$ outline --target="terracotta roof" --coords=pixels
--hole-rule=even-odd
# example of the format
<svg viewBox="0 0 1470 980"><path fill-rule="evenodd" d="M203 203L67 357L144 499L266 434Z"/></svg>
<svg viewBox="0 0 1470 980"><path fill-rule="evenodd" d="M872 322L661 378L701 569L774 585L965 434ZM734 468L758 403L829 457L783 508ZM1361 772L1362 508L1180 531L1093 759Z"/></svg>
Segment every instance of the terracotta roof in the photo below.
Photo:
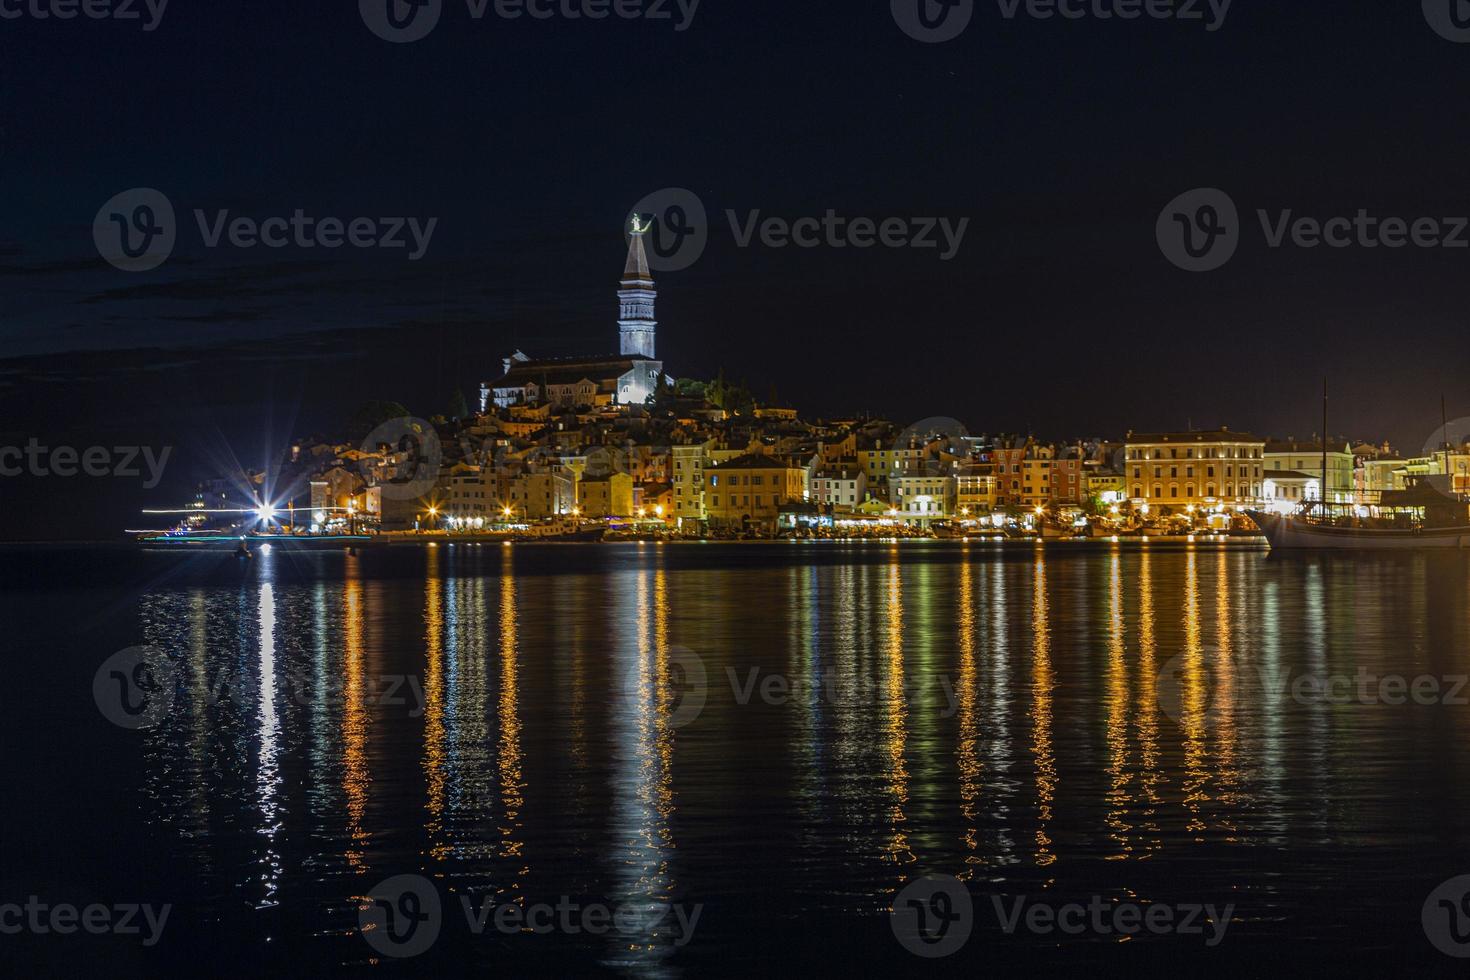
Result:
<svg viewBox="0 0 1470 980"><path fill-rule="evenodd" d="M514 362L509 372L493 383L492 388L522 388L530 384L572 384L585 380L594 382L613 381L632 370L635 364L651 360L643 357L604 357L598 358L550 359Z"/></svg>
<svg viewBox="0 0 1470 980"><path fill-rule="evenodd" d="M1173 443L1260 443L1264 444L1265 440L1250 434L1226 429L1165 433L1128 433L1127 444L1156 443L1168 444Z"/></svg>

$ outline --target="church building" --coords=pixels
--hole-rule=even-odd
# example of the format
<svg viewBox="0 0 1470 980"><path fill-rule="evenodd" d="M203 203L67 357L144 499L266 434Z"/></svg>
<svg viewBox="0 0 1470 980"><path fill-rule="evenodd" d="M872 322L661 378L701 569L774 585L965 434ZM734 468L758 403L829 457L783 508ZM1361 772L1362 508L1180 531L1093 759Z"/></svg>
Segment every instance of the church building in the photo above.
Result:
<svg viewBox="0 0 1470 980"><path fill-rule="evenodd" d="M619 291L620 313L619 317L620 355L555 359L533 359L519 350L503 360L503 377L481 386L481 412L518 405L550 405L569 408L589 408L610 405L643 405L655 391L664 364L656 359L655 338L657 324L655 318L656 288L649 268L644 239L652 224L642 224L635 214L626 264Z"/></svg>

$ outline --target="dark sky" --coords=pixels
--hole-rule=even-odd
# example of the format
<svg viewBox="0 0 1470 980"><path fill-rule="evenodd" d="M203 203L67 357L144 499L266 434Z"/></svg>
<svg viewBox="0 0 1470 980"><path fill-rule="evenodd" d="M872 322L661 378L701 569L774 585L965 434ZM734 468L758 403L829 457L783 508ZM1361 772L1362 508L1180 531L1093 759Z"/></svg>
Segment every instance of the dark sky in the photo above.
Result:
<svg viewBox="0 0 1470 980"><path fill-rule="evenodd" d="M1199 21L1005 18L999 0L977 0L969 29L947 44L920 43L901 31L886 0L702 1L685 31L673 0L669 20L474 19L465 0L447 0L435 30L417 43L389 44L369 32L356 2L172 0L153 31L143 21L0 18L0 169L6 192L0 227L0 443L104 444L132 438L177 446L168 481L145 499L165 504L226 458L254 465L295 431L334 429L367 397L396 398L424 416L442 410L454 385L470 394L513 346L542 356L613 350L623 220L634 203L663 187L691 188L709 211L709 247L691 268L659 274L659 350L674 376L730 375L816 415L866 410L904 421L951 414L976 431L1030 431L1057 438L1220 424L1282 436L1316 429L1321 376L1332 377L1335 430L1417 451L1438 424L1441 392L1453 417L1470 414L1466 302L1470 249L1269 248L1255 212L1414 218L1468 216L1470 48L1437 35L1417 0L1235 0L1218 31ZM193 213L439 219L425 256L413 263L401 249L204 247ZM970 219L958 255L942 262L938 249L738 247L727 216L821 217L830 208L843 217ZM104 201L135 186L162 190L177 212L178 244L160 268L129 274L100 259L91 226ZM1169 263L1154 237L1161 209L1199 186L1224 189L1240 209L1239 252L1218 271L1190 274ZM35 488L0 480L1 538L36 501ZM121 481L43 489L46 495L144 497Z"/></svg>

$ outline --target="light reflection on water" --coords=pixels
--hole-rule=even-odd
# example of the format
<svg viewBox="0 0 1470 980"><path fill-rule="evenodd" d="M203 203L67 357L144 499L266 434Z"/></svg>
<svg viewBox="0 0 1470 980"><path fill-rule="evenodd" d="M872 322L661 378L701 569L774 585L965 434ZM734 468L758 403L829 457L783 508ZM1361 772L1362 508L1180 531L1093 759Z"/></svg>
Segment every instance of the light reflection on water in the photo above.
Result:
<svg viewBox="0 0 1470 980"><path fill-rule="evenodd" d="M1394 846L1409 846L1400 801L1446 769L1465 774L1466 717L1443 708L1338 707L1263 697L1259 676L1314 670L1447 673L1467 668L1465 567L1426 560L1284 561L1218 547L1085 552L885 545L838 550L646 547L595 549L442 548L356 556L264 554L233 580L169 585L141 596L140 634L185 663L185 694L170 721L147 735L146 814L176 835L194 873L253 906L308 903L321 936L353 961L351 898L390 874L421 873L442 884L452 931L460 894L523 905L568 897L633 909L627 934L568 941L585 961L636 976L675 976L699 950L729 950L760 917L827 916L873 924L896 889L916 873L954 873L978 888L1157 896L1184 879L1197 898L1255 902L1257 922L1286 923L1293 884L1263 869L1302 848L1366 847L1376 875L1392 874ZM707 706L691 723L674 724L688 680L674 651L689 649L707 668ZM684 949L657 910L675 901L711 903L695 943ZM1420 821L1460 828L1459 792L1436 784ZM777 704L737 691L754 672L786 677L790 697ZM239 672L250 681L222 697L220 679ZM1177 720L1159 706L1175 696Z"/></svg>

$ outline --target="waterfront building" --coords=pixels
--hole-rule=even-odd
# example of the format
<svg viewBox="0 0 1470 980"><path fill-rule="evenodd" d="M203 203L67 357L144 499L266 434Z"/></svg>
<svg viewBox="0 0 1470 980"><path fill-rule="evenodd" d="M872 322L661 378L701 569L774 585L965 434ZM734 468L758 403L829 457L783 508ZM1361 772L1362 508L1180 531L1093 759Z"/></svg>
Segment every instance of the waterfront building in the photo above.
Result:
<svg viewBox="0 0 1470 980"><path fill-rule="evenodd" d="M857 458L866 475L870 487L885 489L892 477L916 471L920 466L925 450L914 445L899 446L890 444L885 448L882 440L875 440L870 448L857 450Z"/></svg>
<svg viewBox="0 0 1470 980"><path fill-rule="evenodd" d="M1018 443L1012 441L998 444L989 451L989 462L993 466L996 485L996 509L1024 506L1026 497L1023 491L1023 465L1031 446L1031 440L1027 439Z"/></svg>
<svg viewBox="0 0 1470 980"><path fill-rule="evenodd" d="M955 492L955 513L962 517L988 515L997 506L996 479L993 473L993 464L981 463L959 463L954 466Z"/></svg>
<svg viewBox="0 0 1470 980"><path fill-rule="evenodd" d="M811 480L810 501L827 512L852 511L867 498L867 475L855 457L835 460L817 473Z"/></svg>
<svg viewBox="0 0 1470 980"><path fill-rule="evenodd" d="M603 475L585 475L576 483L577 505L581 516L587 518L626 517L634 514L634 485L632 476L625 473L610 473Z"/></svg>
<svg viewBox="0 0 1470 980"><path fill-rule="evenodd" d="M1137 504L1179 510L1192 507L1232 506L1239 508L1255 504L1262 495L1264 439L1224 429L1168 433L1129 433L1125 445L1126 478L1130 496Z"/></svg>
<svg viewBox="0 0 1470 980"><path fill-rule="evenodd" d="M894 476L890 481L892 507L904 521L926 527L933 521L949 518L955 514L956 488L956 478L948 475L909 474Z"/></svg>
<svg viewBox="0 0 1470 980"><path fill-rule="evenodd" d="M1051 473L1055 452L1053 447L1031 443L1021 460L1022 492L1019 503L1028 509L1050 503L1052 498L1052 488Z"/></svg>
<svg viewBox="0 0 1470 980"><path fill-rule="evenodd" d="M514 477L510 482L510 490L505 517L528 520L542 520L569 514L576 505L575 484L572 475L561 469L526 474Z"/></svg>
<svg viewBox="0 0 1470 980"><path fill-rule="evenodd" d="M333 466L309 481L311 511L324 515L318 522L324 524L328 520L344 512L353 496L363 489L365 482L358 473L341 466Z"/></svg>
<svg viewBox="0 0 1470 980"><path fill-rule="evenodd" d="M1262 504L1266 509L1285 514L1293 511L1305 500L1321 500L1321 474L1316 475L1284 469L1267 469L1263 483Z"/></svg>
<svg viewBox="0 0 1470 980"><path fill-rule="evenodd" d="M1051 490L1050 503L1062 506L1077 506L1082 504L1086 498L1086 483L1084 475L1085 457L1082 447L1078 445L1064 448L1056 452L1052 460L1051 473Z"/></svg>
<svg viewBox="0 0 1470 980"><path fill-rule="evenodd" d="M487 482L483 468L469 464L460 464L451 468L440 478L443 485L443 505L437 508L452 524L472 524L477 520L484 522L498 519L503 504L495 493L493 477Z"/></svg>
<svg viewBox="0 0 1470 980"><path fill-rule="evenodd" d="M1317 475L1317 483L1321 485L1322 455L1322 442L1302 442L1292 439L1267 441L1264 451L1264 475L1269 477L1278 472L1292 472ZM1350 443L1328 442L1326 500L1336 504L1350 502L1354 499L1354 484L1355 456ZM1265 497L1272 498L1272 494L1266 492ZM1277 486L1295 486L1288 483Z"/></svg>
<svg viewBox="0 0 1470 980"><path fill-rule="evenodd" d="M705 467L708 453L717 443L711 439L706 441L688 445L674 446L671 449L674 502L674 517L681 527L687 522L697 524L706 520L704 496Z"/></svg>
<svg viewBox="0 0 1470 980"><path fill-rule="evenodd" d="M773 532L782 505L803 500L804 478L802 467L781 458L759 453L747 453L706 467L706 512L711 526L751 528Z"/></svg>

